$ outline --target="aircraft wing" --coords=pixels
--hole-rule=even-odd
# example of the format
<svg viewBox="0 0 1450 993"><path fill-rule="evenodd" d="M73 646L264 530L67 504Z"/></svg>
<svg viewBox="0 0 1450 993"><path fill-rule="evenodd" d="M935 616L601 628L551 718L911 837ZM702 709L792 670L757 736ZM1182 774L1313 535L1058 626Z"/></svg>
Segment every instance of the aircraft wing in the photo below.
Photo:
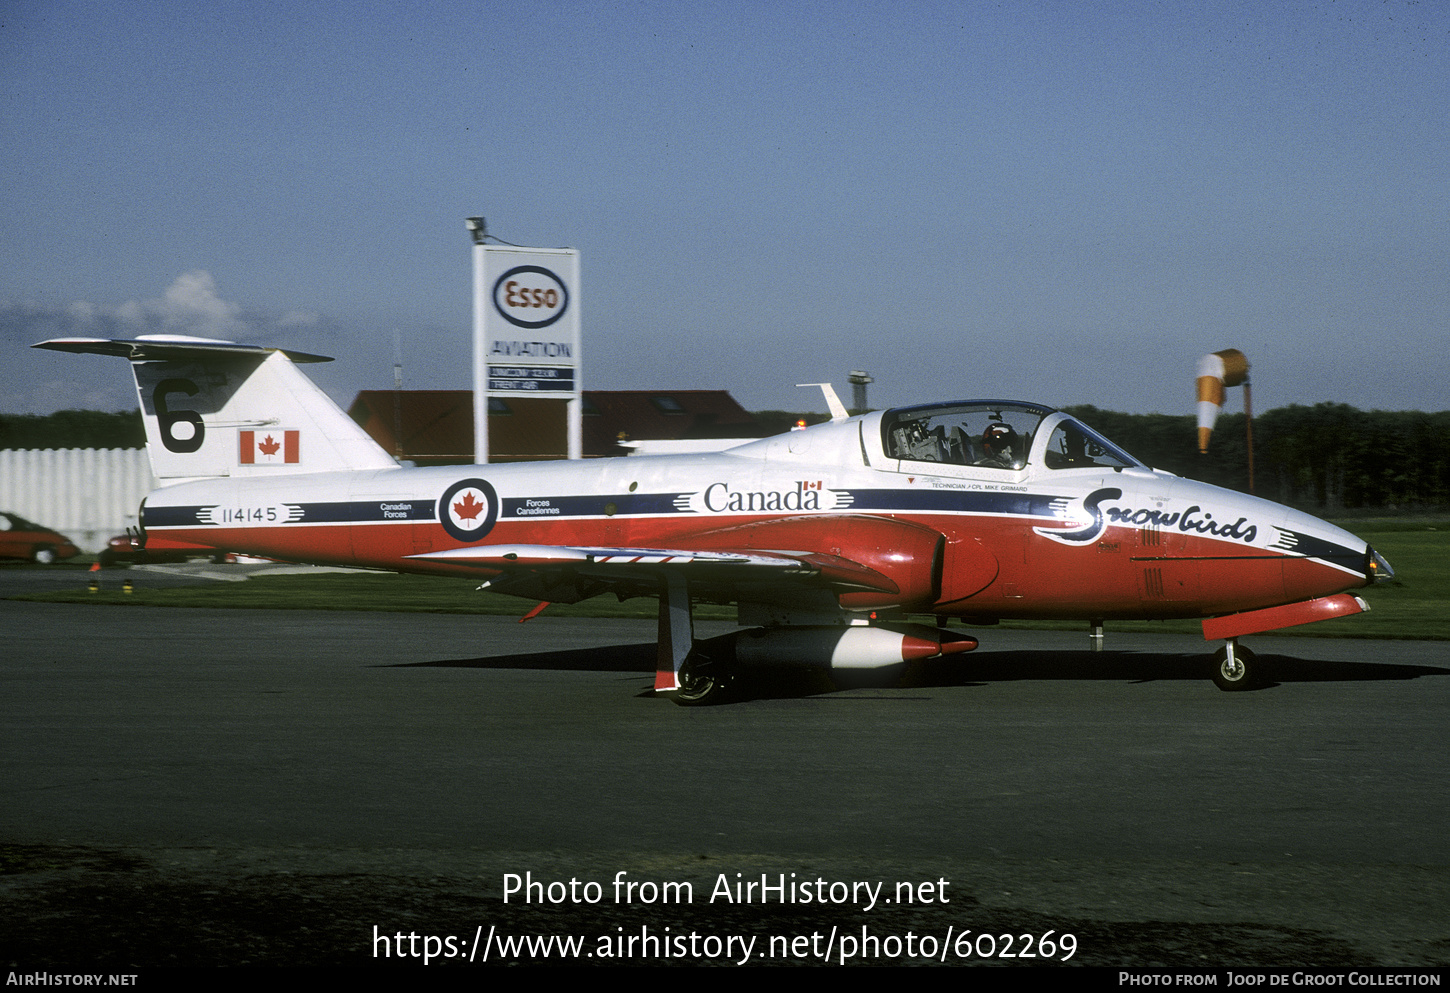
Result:
<svg viewBox="0 0 1450 993"><path fill-rule="evenodd" d="M412 555L411 559L499 570L503 574L485 584L488 589L520 595L538 595L540 579L556 589L561 576L573 576L602 582L606 586L614 582L650 584L669 574L711 586L778 583L795 585L806 579L842 591L872 590L890 594L899 592L898 584L879 571L840 556L821 552L742 549L681 549L503 544L475 546Z"/></svg>
<svg viewBox="0 0 1450 993"><path fill-rule="evenodd" d="M942 592L944 537L939 531L906 521L863 515L823 515L761 521L672 536L669 547L622 547L526 544L478 545L413 555L413 560L467 567L498 573L486 584L493 591L560 602L574 602L611 590L622 595L654 594L666 582L687 584L695 598L729 602L746 598L767 603L805 591L825 591L840 597L842 607L862 609L934 602ZM952 574L974 576L972 588L952 594L954 600L986 585L996 573L998 563L983 550L968 564L961 552L952 552Z"/></svg>

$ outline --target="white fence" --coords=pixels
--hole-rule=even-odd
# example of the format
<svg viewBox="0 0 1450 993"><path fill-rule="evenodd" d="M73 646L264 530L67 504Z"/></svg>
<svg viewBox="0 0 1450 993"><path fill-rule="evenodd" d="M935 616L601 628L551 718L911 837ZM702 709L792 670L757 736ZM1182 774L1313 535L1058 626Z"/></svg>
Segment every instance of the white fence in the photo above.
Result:
<svg viewBox="0 0 1450 993"><path fill-rule="evenodd" d="M137 525L139 502L157 485L144 449L72 449L68 450L0 450L0 510L12 512L65 534L85 552L99 552L111 536Z"/></svg>

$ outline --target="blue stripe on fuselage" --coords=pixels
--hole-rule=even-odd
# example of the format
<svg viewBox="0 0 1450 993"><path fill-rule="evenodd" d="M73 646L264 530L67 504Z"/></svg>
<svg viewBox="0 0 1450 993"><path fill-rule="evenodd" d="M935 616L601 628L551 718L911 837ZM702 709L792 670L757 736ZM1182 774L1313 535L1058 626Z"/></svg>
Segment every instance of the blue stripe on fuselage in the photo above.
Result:
<svg viewBox="0 0 1450 993"><path fill-rule="evenodd" d="M1051 507L1063 498L1035 494L922 489L840 490L841 495L852 498L846 512L913 513L956 513L1060 519ZM678 515L695 513L680 506L691 494L668 493L523 497L502 498L499 520L555 520L609 516ZM277 505L300 508L288 523L307 525L436 520L436 502L424 499L402 498L386 500L319 502L277 501ZM211 509L228 505L210 504L185 506L146 506L143 527L192 527L200 524L213 525Z"/></svg>

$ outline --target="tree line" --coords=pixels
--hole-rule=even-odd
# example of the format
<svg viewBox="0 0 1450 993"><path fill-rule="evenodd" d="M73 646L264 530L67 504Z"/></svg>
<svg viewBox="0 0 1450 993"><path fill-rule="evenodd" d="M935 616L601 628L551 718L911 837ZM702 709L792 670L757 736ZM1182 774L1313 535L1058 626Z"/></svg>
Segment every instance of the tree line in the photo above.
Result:
<svg viewBox="0 0 1450 993"><path fill-rule="evenodd" d="M1317 511L1406 511L1450 508L1450 413L1363 411L1344 404L1322 403L1311 406L1289 406L1268 411L1253 419L1254 494L1279 502ZM1145 463L1175 474L1249 492L1249 464L1244 414L1223 414L1217 421L1207 456L1198 454L1194 415L1128 414L1084 406L1064 408ZM138 410L127 413L69 410L47 415L0 415L0 449L91 448L140 448L146 443ZM760 423L785 431L799 417L815 424L825 417L817 412L767 411L754 415Z"/></svg>
<svg viewBox="0 0 1450 993"><path fill-rule="evenodd" d="M0 450L19 449L87 449L140 448L145 446L144 426L139 411L111 413L88 410L64 410L48 415L34 415L0 414Z"/></svg>
<svg viewBox="0 0 1450 993"><path fill-rule="evenodd" d="M1450 412L1362 411L1344 404L1320 403L1313 406L1293 405L1268 411L1253 418L1254 494L1280 503L1320 511L1414 511L1450 507ZM1249 463L1244 414L1224 414L1218 418L1206 456L1198 454L1195 416L1130 415L1083 406L1065 408L1148 465L1184 476L1249 493Z"/></svg>

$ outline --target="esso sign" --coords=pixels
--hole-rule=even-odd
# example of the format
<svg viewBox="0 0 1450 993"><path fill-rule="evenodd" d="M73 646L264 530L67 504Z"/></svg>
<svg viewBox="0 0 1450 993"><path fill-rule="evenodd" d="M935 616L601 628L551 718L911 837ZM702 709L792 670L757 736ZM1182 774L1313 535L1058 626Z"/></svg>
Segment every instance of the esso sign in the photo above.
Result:
<svg viewBox="0 0 1450 993"><path fill-rule="evenodd" d="M559 320L568 309L569 295L564 282L550 270L541 266L525 265L510 269L498 278L493 287L493 304L499 314L511 323L522 328L537 329L549 326Z"/></svg>

